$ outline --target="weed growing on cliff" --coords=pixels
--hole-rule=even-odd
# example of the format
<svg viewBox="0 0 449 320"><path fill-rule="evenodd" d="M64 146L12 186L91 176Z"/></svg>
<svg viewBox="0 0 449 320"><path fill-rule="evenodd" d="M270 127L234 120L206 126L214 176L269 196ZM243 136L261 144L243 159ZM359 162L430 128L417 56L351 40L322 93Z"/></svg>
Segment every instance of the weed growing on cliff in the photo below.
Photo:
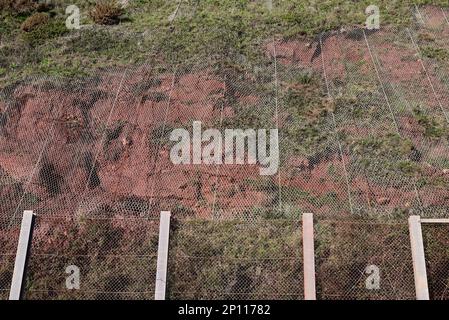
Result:
<svg viewBox="0 0 449 320"><path fill-rule="evenodd" d="M24 15L32 13L38 6L38 5L37 1L33 0L0 0L0 11L8 12L8 13L16 15Z"/></svg>
<svg viewBox="0 0 449 320"><path fill-rule="evenodd" d="M417 120L419 125L423 127L424 129L424 135L425 137L434 138L440 138L446 134L447 134L445 128L438 123L433 119L426 115L419 106L418 106L413 109L413 114L414 116Z"/></svg>
<svg viewBox="0 0 449 320"><path fill-rule="evenodd" d="M105 37L104 29L109 26L89 26L79 31L70 32L70 37L61 39L59 31L44 39L57 38L61 43L57 46L68 50L55 50L50 46L34 48L32 54L36 56L47 56L53 67L38 68L38 72L65 74L72 74L85 69L89 71L97 67L115 65L119 63L141 61L149 55L162 56L172 62L183 62L187 58L198 58L225 57L232 53L244 55L250 61L258 60L263 54L263 44L265 40L272 40L273 35L279 35L286 38L301 35L310 37L327 30L336 29L346 25L363 24L366 18L365 9L370 1L353 2L333 0L325 5L319 5L313 1L294 0L276 2L272 10L268 10L264 2L241 0L229 2L218 2L214 0L181 2L178 15L172 20L168 20L180 2L176 0L158 1L131 1L126 10L129 18L114 29L114 36ZM36 1L28 0L1 0L1 6L6 9L0 13L3 22L0 26L0 33L7 46L20 46L16 41L20 25L26 17L39 10ZM382 24L404 25L410 21L410 9L415 2L408 1L391 1L381 0L378 5L382 11ZM87 17L89 11L95 12L92 17L99 23L118 23L122 10L111 2L101 2L105 10L97 10L89 3L79 0L69 2L78 6ZM8 66L6 80L37 72L23 61L22 52L18 50L15 58L22 61ZM51 12L54 20L64 22L67 1L57 2ZM427 4L448 5L443 1L420 0L416 4ZM86 18L82 25L88 25L93 22ZM83 68L74 66L78 61L82 61ZM90 33L99 34L93 41ZM28 41L35 37L30 35ZM41 42L36 40L34 45Z"/></svg>
<svg viewBox="0 0 449 320"><path fill-rule="evenodd" d="M107 25L111 25L119 23L121 15L124 14L124 10L117 0L99 0L94 7L89 13L90 16L95 23L100 24Z"/></svg>
<svg viewBox="0 0 449 320"><path fill-rule="evenodd" d="M44 13L34 13L34 14L30 16L22 23L21 28L23 31L28 32L32 31L41 26L48 23L50 18L48 17L50 16Z"/></svg>
<svg viewBox="0 0 449 320"><path fill-rule="evenodd" d="M21 27L26 28L25 33L21 36L29 45L33 46L37 46L42 44L49 40L54 39L63 35L69 31L66 28L62 19L49 19L47 20L43 17L47 15L43 13L38 13L40 21L30 21Z"/></svg>
<svg viewBox="0 0 449 320"><path fill-rule="evenodd" d="M445 49L432 46L426 46L421 49L421 54L425 57L442 61L445 61L449 59L449 52Z"/></svg>

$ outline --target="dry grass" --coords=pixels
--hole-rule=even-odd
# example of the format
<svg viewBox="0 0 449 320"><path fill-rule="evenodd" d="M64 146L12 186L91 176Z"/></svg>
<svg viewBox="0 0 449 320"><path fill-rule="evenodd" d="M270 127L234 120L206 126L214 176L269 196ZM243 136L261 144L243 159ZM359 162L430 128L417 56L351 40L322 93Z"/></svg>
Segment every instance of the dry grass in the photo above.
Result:
<svg viewBox="0 0 449 320"><path fill-rule="evenodd" d="M124 10L120 4L115 0L100 0L90 12L90 16L96 24L111 25L116 24L120 21L120 17L124 12Z"/></svg>
<svg viewBox="0 0 449 320"><path fill-rule="evenodd" d="M34 0L0 0L0 10L3 11L9 11L16 14L25 14L33 12L37 7L38 3Z"/></svg>
<svg viewBox="0 0 449 320"><path fill-rule="evenodd" d="M23 31L28 32L34 30L40 26L45 24L49 22L49 17L47 14L39 12L40 13L35 13L29 17L22 23L21 28Z"/></svg>

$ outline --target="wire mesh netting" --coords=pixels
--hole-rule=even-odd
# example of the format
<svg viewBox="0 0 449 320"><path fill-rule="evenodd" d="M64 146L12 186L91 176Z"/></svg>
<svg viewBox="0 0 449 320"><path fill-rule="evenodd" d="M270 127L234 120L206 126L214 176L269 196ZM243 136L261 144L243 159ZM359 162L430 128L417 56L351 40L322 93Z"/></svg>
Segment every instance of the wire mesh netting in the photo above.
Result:
<svg viewBox="0 0 449 320"><path fill-rule="evenodd" d="M11 227L4 229L0 229L0 296L0 300L4 300L8 299L14 267L17 245L19 239L21 218L12 221Z"/></svg>
<svg viewBox="0 0 449 320"><path fill-rule="evenodd" d="M398 70L391 68L416 57L415 31L367 33L362 29L349 34L323 35L308 50L291 48L281 41L270 42L267 49L270 55L255 63L243 62L237 67L211 60L171 67L159 62L79 80L34 79L29 83L8 89L3 95L7 105L8 120L2 130L2 172L5 214L1 221L5 223L24 209L34 209L46 214L66 211L93 210L103 204L134 214L145 215L150 212L169 209L188 215L215 218L230 212L295 217L306 210L321 215L350 214L384 216L420 213L432 216L445 215L447 172L445 157L447 151L445 111L441 108L448 89L437 81L430 68L423 69L417 60L413 62L420 68L403 79L396 80ZM257 130L279 129L279 163L276 173L268 177L260 174L261 165L248 163L247 157L224 164L193 163L175 166L169 158L174 142L168 138L176 127L191 131L194 121L201 122L202 131L213 128L224 134L226 129ZM293 60L284 58L289 50L299 50ZM425 65L434 66L436 61L426 60ZM391 58L393 48L398 53ZM29 122L37 124L28 129Z"/></svg>
<svg viewBox="0 0 449 320"><path fill-rule="evenodd" d="M24 294L24 299L153 299L156 268L159 219L132 218L105 218L42 216L37 216L32 245L30 251ZM78 284L70 282L74 267L79 274L73 274Z"/></svg>
<svg viewBox="0 0 449 320"><path fill-rule="evenodd" d="M414 297L409 241L405 223L388 223L391 216L404 222L410 213L433 217L447 216L449 171L448 62L449 21L443 10L414 8L412 26L400 30L385 28L375 32L357 28L326 32L307 42L302 39L270 39L256 43L260 51L247 58L224 44L215 55L176 63L154 57L146 64L131 68L103 71L94 76L72 79L37 77L8 86L0 95L0 298L6 298L9 288L21 215L24 209L33 210L38 214L26 284L26 299L134 298L149 299L153 298L158 213L168 209L176 219L170 248L169 297L174 299L247 298L301 299L302 293L301 213L312 211L317 219L316 232L318 296L323 299L408 299ZM177 127L191 132L194 121L200 121L202 130L217 129L221 135L226 129L257 130L279 129L279 166L274 175L260 175L260 162L249 163L246 153L240 164L198 163L174 165L170 158L173 145L170 135ZM445 233L426 234L429 273L435 298L446 298L444 271ZM81 290L65 290L66 268L71 265L80 267ZM367 266L377 267L381 275L380 289L366 289ZM327 217L343 220L321 220Z"/></svg>
<svg viewBox="0 0 449 320"><path fill-rule="evenodd" d="M449 226L446 224L436 223L426 224L428 223L422 225L427 272L430 299L435 300L449 300Z"/></svg>
<svg viewBox="0 0 449 320"><path fill-rule="evenodd" d="M196 221L183 220L175 222L175 229L171 237L172 242L170 246L168 296L172 299L302 299L303 295L302 235L300 221L289 220L285 221L279 220L247 221L238 220L224 221Z"/></svg>
<svg viewBox="0 0 449 320"><path fill-rule="evenodd" d="M385 299L394 299L398 300L415 298L415 292L408 226L406 222L381 222L362 220L358 221L336 220L318 220L315 225L315 247L317 298L322 299L340 300Z"/></svg>

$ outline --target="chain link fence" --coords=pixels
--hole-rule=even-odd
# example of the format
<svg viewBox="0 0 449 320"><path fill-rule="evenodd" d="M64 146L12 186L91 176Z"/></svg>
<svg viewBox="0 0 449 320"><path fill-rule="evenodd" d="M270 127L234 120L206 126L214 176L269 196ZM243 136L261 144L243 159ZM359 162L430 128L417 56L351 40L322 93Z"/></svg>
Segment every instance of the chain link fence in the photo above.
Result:
<svg viewBox="0 0 449 320"><path fill-rule="evenodd" d="M449 226L446 224L436 223L422 224L422 227L425 253L430 299L435 300L449 300Z"/></svg>
<svg viewBox="0 0 449 320"><path fill-rule="evenodd" d="M246 299L299 300L304 298L302 235L302 221L293 219L242 218L211 220L179 218L172 219L170 235L166 299ZM32 241L24 286L24 299L154 299L159 223L157 218L100 217L37 216ZM317 299L338 300L386 299L391 300L416 299L408 225L406 221L396 219L387 221L342 218L338 219L315 219L315 266ZM447 224L422 224L429 286L431 299L447 299L448 229ZM3 233L0 239L2 246L0 275L2 299L7 299L11 282L20 223L18 218L16 224Z"/></svg>
<svg viewBox="0 0 449 320"><path fill-rule="evenodd" d="M0 296L0 300L4 300L8 299L9 295L9 291L11 284L17 247L17 244L19 239L21 218L18 218L14 220L13 219L11 227L7 228L0 228Z"/></svg>
<svg viewBox="0 0 449 320"><path fill-rule="evenodd" d="M92 218L86 217L37 216L32 245L30 251L25 288L24 299L151 299L154 295L154 282L156 271L159 220L142 218L98 217ZM73 269L79 270L79 274L73 273Z"/></svg>
<svg viewBox="0 0 449 320"><path fill-rule="evenodd" d="M180 220L175 223L170 245L168 296L173 299L302 299L303 293L302 238L301 222L293 220L271 220L249 221L236 220L212 221Z"/></svg>
<svg viewBox="0 0 449 320"><path fill-rule="evenodd" d="M408 226L406 221L401 222L395 221L386 222L363 220L333 219L335 220L318 220L315 225L315 247L317 298L321 299L340 300L385 299L392 300L415 299L415 292L412 261Z"/></svg>
<svg viewBox="0 0 449 320"><path fill-rule="evenodd" d="M26 281L26 299L152 299L154 292L158 219L154 212L170 210L174 218L169 265L168 296L173 299L233 299L246 298L299 299L303 298L301 227L300 217L303 212L314 212L317 222L315 226L318 297L322 299L410 299L414 297L410 250L406 224L398 221L412 214L434 217L446 217L449 203L448 110L447 40L435 37L436 29L428 25L436 13L428 11L408 29L399 30L383 29L377 32L354 29L326 32L307 42L302 39L269 39L255 44L260 50L248 58L229 48L233 39L222 39L216 55L175 63L157 58L134 68L103 71L92 77L72 79L37 77L8 86L0 96L0 297L6 298L10 283L21 213L25 209L38 213ZM201 121L203 130L214 128L223 133L225 128L279 130L279 168L274 176L260 176L259 164L190 164L175 166L170 160L171 142L168 135L176 128L191 130L193 121ZM434 299L446 298L446 236L439 226L425 232L429 274ZM82 276L79 290L66 290L66 268L77 266ZM439 15L440 27L447 28L443 13ZM376 270L380 271L380 288L376 287ZM366 279L373 280L368 290Z"/></svg>

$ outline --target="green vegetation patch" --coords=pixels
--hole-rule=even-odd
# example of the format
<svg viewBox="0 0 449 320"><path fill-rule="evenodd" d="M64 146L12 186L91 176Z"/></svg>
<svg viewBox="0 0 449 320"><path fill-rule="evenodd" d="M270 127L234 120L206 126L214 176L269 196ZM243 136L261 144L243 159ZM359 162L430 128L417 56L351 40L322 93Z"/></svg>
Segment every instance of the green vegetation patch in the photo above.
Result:
<svg viewBox="0 0 449 320"><path fill-rule="evenodd" d="M440 138L446 135L447 135L447 130L443 125L439 124L436 120L432 118L428 115L424 113L420 107L415 107L413 110L413 114L418 123L424 130L424 135L425 137L434 138Z"/></svg>
<svg viewBox="0 0 449 320"><path fill-rule="evenodd" d="M424 46L421 51L423 56L429 58L438 60L443 61L447 61L449 58L449 53L448 49L431 46Z"/></svg>
<svg viewBox="0 0 449 320"><path fill-rule="evenodd" d="M300 275L302 271L301 232L299 222L288 220L276 220L256 222L228 221L179 221L172 235L172 246L169 264L170 276L168 290L171 298L207 298L211 299L236 297L245 298L263 298L274 297L286 299L302 297L302 280Z"/></svg>
<svg viewBox="0 0 449 320"><path fill-rule="evenodd" d="M23 44L16 39L22 35L21 24L33 14L45 12L49 15L49 20L45 27L34 33L25 35L25 41L33 45L31 56L49 58L55 66L50 70L58 70L62 74L76 72L75 63L82 65L85 70L92 71L99 67L142 61L153 55L158 55L173 62L180 62L193 58L225 57L230 54L243 54L249 61L258 60L263 52L264 43L272 41L275 36L280 38L303 36L310 38L321 32L349 25L363 25L366 19L365 10L371 1L350 2L341 0L332 0L324 3L310 0L285 0L273 1L273 9L269 10L264 1L239 0L235 1L201 0L180 1L174 0L164 1L140 0L130 1L127 7L120 9L114 1L71 1L65 0L48 5L30 0L0 0L0 19L4 22L0 26L0 36L7 47L13 47L19 56L3 58L9 62L2 66L6 71L0 79L7 82L20 77L38 72L47 73L49 68L42 69L26 58L27 52L19 49ZM427 0L413 1L391 1L383 0L376 3L380 8L382 24L404 25L410 22L410 8L415 4L448 5L443 1L431 1ZM82 30L61 30L68 16L65 11L68 6L75 4L80 8ZM106 29L94 23L109 24L120 22L115 26L106 26L107 30L111 31L112 37L101 32L97 38L88 32L100 32ZM69 47L69 51L63 50L54 50L55 43L60 48ZM429 54L438 56L442 52L430 52ZM77 36L86 40L73 41ZM45 44L49 39L53 46ZM89 50L93 45L95 50Z"/></svg>

